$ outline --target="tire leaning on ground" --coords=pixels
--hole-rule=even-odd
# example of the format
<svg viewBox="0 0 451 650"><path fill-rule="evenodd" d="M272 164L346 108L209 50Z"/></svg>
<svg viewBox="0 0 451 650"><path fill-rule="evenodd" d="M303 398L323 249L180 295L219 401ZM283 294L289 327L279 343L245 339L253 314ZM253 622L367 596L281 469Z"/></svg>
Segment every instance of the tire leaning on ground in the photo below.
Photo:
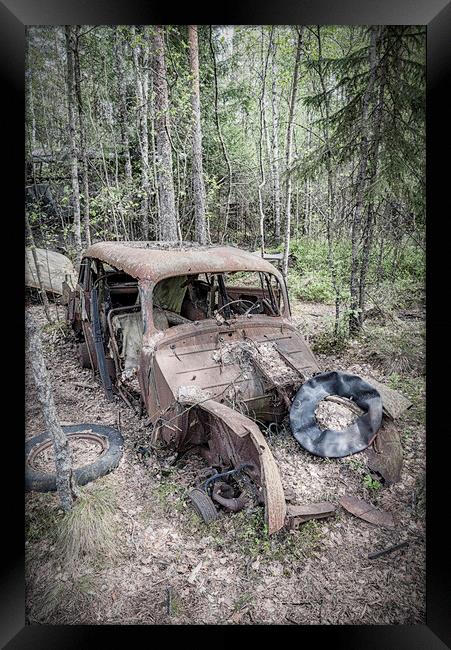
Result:
<svg viewBox="0 0 451 650"><path fill-rule="evenodd" d="M84 439L96 443L101 447L102 451L98 458L93 463L74 469L75 482L79 485L84 485L105 475L117 467L123 453L123 438L120 432L112 427L89 423L61 426L69 439ZM52 445L51 435L47 431L30 439L25 444L25 491L32 491L43 492L56 491L56 474L42 472L33 467L33 460L43 451Z"/></svg>
<svg viewBox="0 0 451 650"><path fill-rule="evenodd" d="M334 458L347 456L361 451L369 446L373 441L382 422L383 408L381 396L375 388L358 376L338 371L332 371L316 375L305 382L301 387L295 397L290 409L290 422L292 433L302 447L317 456ZM322 430L319 426L315 416L316 407L328 395L336 395L352 399L363 411L363 415L359 416L357 420L341 431L337 431L329 429Z"/></svg>

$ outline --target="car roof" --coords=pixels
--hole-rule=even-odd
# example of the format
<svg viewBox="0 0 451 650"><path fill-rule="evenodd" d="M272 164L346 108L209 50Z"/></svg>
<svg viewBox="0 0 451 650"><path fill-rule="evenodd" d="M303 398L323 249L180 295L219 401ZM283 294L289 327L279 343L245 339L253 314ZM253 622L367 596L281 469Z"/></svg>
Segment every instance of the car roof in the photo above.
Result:
<svg viewBox="0 0 451 650"><path fill-rule="evenodd" d="M93 244L85 252L83 256L100 260L138 279L147 279L156 283L164 278L181 275L187 275L199 273L213 273L243 271L258 271L270 273L281 279L281 274L273 265L259 255L230 246L204 246L191 242L183 242L123 241L106 241Z"/></svg>

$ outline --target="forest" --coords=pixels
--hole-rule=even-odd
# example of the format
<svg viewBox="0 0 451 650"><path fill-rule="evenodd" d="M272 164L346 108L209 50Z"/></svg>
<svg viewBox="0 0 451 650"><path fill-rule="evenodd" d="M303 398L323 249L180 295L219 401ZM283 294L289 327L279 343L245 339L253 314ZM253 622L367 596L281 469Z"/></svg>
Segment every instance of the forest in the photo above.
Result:
<svg viewBox="0 0 451 650"><path fill-rule="evenodd" d="M67 253L75 262L84 247L97 240L186 240L229 244L253 250L284 252L283 269L293 295L301 300L326 301L336 305L331 334L337 339L360 331L367 305L406 303L421 296L424 282L425 222L425 30L416 26L104 26L43 27L29 28L27 46L26 196L28 232L37 245Z"/></svg>
<svg viewBox="0 0 451 650"><path fill-rule="evenodd" d="M425 253L426 219L425 120L426 28L418 25L64 25L26 27L25 76L25 227L28 267L33 258L38 280L26 290L25 516L26 622L30 624L251 624L412 625L425 623L426 432L425 427ZM62 255L79 276L78 286L46 291L41 278ZM350 442L339 453L310 446L312 426L317 438ZM297 426L309 407L313 425ZM241 269L250 269L259 281L250 285ZM127 262L113 256L118 249L127 250ZM321 400L313 406L309 391L317 390ZM177 301L165 302L174 285ZM138 261L149 275L138 275ZM337 382L325 393L324 382Z"/></svg>

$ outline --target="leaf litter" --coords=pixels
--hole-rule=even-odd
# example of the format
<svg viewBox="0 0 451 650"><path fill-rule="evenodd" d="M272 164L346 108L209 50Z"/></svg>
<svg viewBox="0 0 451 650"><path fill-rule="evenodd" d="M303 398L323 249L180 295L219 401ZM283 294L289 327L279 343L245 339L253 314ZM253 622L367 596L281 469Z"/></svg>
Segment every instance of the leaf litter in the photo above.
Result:
<svg viewBox="0 0 451 650"><path fill-rule="evenodd" d="M261 508L224 516L207 529L196 517L186 500L186 491L193 485L206 465L194 454L168 465L159 450L151 448L149 426L121 402L109 403L89 370L79 368L71 338L52 340L43 332L44 346L58 414L65 423L94 422L120 427L125 440L124 455L116 471L82 489L95 492L98 483L115 491L114 523L118 555L82 558L73 569L67 566L58 553L56 540L62 516L56 494L26 494L26 515L29 523L26 544L27 622L45 624L210 624L214 623L343 624L416 624L425 622L425 583L424 512L414 507L414 496L422 484L425 470L425 429L406 414L399 425L412 431L404 441L404 463L402 481L373 494L361 480L368 468L363 453L336 461L312 456L298 445L286 425L265 432L281 472L284 487L292 493L293 503L304 504L327 501L337 504L341 497L350 493L394 514L398 526L393 530L377 527L338 510L336 517L306 524L297 531L287 531L268 542L261 525ZM317 355L322 369L348 369L354 363L354 372L365 371L383 382L385 377L352 350L340 356ZM32 381L27 371L26 438L44 431L42 416L35 402ZM370 562L368 552L407 540L415 540L408 547ZM335 405L325 407L335 426L344 425L349 415ZM46 322L41 305L29 307L42 327ZM78 382L93 385L91 390L81 390L73 385ZM167 589L172 593L171 612L167 607Z"/></svg>

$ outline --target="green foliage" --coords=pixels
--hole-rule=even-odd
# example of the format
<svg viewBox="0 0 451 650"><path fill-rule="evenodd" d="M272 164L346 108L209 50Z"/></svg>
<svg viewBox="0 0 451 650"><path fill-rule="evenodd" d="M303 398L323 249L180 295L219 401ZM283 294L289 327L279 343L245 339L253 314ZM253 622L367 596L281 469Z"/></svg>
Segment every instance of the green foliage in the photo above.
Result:
<svg viewBox="0 0 451 650"><path fill-rule="evenodd" d="M363 485L368 489L371 491L376 491L380 489L382 487L380 482L372 477L371 474L366 474L363 478Z"/></svg>

